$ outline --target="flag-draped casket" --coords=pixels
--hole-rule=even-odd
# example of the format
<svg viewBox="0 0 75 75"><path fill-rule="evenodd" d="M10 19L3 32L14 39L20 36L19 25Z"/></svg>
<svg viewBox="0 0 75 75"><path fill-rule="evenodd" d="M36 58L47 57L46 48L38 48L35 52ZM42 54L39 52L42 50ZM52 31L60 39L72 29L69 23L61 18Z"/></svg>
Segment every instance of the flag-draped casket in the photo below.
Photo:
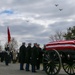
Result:
<svg viewBox="0 0 75 75"><path fill-rule="evenodd" d="M49 42L50 43L46 44L46 50L53 50L51 49L62 50L71 49L75 50L75 40L65 40L61 41Z"/></svg>

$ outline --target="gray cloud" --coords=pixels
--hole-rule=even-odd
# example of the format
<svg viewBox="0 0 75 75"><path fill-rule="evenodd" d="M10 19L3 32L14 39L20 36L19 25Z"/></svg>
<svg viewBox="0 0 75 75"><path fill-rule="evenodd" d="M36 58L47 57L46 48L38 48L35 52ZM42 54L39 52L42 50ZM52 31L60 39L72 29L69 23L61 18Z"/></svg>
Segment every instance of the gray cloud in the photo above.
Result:
<svg viewBox="0 0 75 75"><path fill-rule="evenodd" d="M0 3L0 12L2 12L6 10L11 10L13 13L9 15L9 13L0 14L0 28L1 38L0 38L4 44L5 40L6 42L7 34L7 26L9 26L12 37L15 37L17 39L18 43L20 43L24 41L29 42L33 42L31 43L37 42L43 45L44 44L48 42L49 42L49 37L50 35L56 33L54 32L58 30L64 32L68 29L66 28L70 27L75 26L74 23L75 25L75 0L9 0L5 1L7 0L2 0ZM58 5L56 8L55 4L59 4ZM58 10L60 9L64 9L62 11Z"/></svg>

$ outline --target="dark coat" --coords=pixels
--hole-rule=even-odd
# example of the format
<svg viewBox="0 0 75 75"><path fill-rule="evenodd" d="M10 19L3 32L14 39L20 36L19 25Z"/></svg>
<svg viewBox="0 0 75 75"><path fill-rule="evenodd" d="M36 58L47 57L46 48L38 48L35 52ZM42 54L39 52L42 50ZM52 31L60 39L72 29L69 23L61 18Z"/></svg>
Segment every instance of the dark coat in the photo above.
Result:
<svg viewBox="0 0 75 75"><path fill-rule="evenodd" d="M23 45L22 45L19 50L19 62L21 63L25 63L25 59L26 53L26 47Z"/></svg>
<svg viewBox="0 0 75 75"><path fill-rule="evenodd" d="M36 65L37 64L38 52L37 47L35 46L33 46L31 53L31 63L32 65Z"/></svg>
<svg viewBox="0 0 75 75"><path fill-rule="evenodd" d="M41 48L39 46L38 50L39 54L38 55L38 62L41 63L42 63L42 56L43 52Z"/></svg>
<svg viewBox="0 0 75 75"><path fill-rule="evenodd" d="M31 59L30 61L31 55L31 48L32 50L31 46L28 46L26 50L26 63L30 63Z"/></svg>
<svg viewBox="0 0 75 75"><path fill-rule="evenodd" d="M9 47L5 47L5 50L4 55L5 61L9 63L10 61L10 54Z"/></svg>

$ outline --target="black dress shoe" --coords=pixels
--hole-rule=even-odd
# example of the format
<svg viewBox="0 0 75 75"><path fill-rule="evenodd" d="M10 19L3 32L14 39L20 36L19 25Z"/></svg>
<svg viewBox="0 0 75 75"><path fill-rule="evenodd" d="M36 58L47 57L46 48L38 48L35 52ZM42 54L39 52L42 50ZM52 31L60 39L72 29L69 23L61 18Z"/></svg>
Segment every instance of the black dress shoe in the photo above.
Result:
<svg viewBox="0 0 75 75"><path fill-rule="evenodd" d="M29 71L31 70L27 70L25 71Z"/></svg>
<svg viewBox="0 0 75 75"><path fill-rule="evenodd" d="M38 73L36 71L32 71L34 73Z"/></svg>
<svg viewBox="0 0 75 75"><path fill-rule="evenodd" d="M21 69L19 70L23 70L25 69Z"/></svg>

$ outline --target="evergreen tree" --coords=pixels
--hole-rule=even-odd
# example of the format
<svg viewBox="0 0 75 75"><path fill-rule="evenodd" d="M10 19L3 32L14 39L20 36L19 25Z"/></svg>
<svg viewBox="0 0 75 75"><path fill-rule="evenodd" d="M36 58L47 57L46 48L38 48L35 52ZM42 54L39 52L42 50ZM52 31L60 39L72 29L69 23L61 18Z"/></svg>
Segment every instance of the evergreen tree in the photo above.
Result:
<svg viewBox="0 0 75 75"><path fill-rule="evenodd" d="M67 33L64 34L64 38L67 40L70 40L75 39L75 26L71 27L70 27L67 29Z"/></svg>

